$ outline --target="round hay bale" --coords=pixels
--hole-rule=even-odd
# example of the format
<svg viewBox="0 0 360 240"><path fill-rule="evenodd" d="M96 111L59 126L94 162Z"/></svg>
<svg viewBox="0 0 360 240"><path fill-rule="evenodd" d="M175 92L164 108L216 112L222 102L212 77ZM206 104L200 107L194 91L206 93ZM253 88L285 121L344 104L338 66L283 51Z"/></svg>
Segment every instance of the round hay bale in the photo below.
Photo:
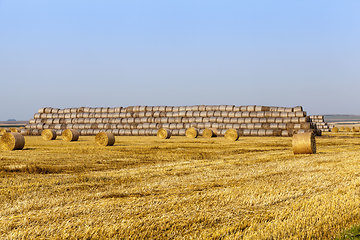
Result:
<svg viewBox="0 0 360 240"><path fill-rule="evenodd" d="M110 146L114 145L115 141L115 138L113 133L107 132L99 132L95 137L95 141L98 145L105 146Z"/></svg>
<svg viewBox="0 0 360 240"><path fill-rule="evenodd" d="M10 128L10 132L19 132L17 128Z"/></svg>
<svg viewBox="0 0 360 240"><path fill-rule="evenodd" d="M292 146L294 154L312 154L316 153L316 146L315 135L311 132L304 132L306 133L302 133L294 134L292 140Z"/></svg>
<svg viewBox="0 0 360 240"><path fill-rule="evenodd" d="M169 139L171 136L171 131L167 129L163 128L160 128L157 132L157 136L162 139Z"/></svg>
<svg viewBox="0 0 360 240"><path fill-rule="evenodd" d="M346 127L345 130L346 132L350 132L351 131L350 127Z"/></svg>
<svg viewBox="0 0 360 240"><path fill-rule="evenodd" d="M6 133L2 136L0 140L0 144L2 149L11 151L14 150L21 150L23 149L25 144L25 140L24 136L19 133L13 132L9 132L11 133Z"/></svg>
<svg viewBox="0 0 360 240"><path fill-rule="evenodd" d="M352 127L351 130L353 132L359 132L359 128L355 127Z"/></svg>
<svg viewBox="0 0 360 240"><path fill-rule="evenodd" d="M204 129L202 136L206 138L209 138L216 137L216 133L214 129L209 128L205 128L207 129Z"/></svg>
<svg viewBox="0 0 360 240"><path fill-rule="evenodd" d="M65 141L69 142L73 141L77 141L79 139L79 135L80 135L78 131L71 129L67 129L63 131L62 135L62 139Z"/></svg>
<svg viewBox="0 0 360 240"><path fill-rule="evenodd" d="M192 138L197 138L199 133L197 129L193 127L186 129L185 135L187 136L185 137Z"/></svg>
<svg viewBox="0 0 360 240"><path fill-rule="evenodd" d="M56 131L53 129L45 129L47 130L43 130L41 134L42 138L47 141L51 140L55 140L57 136Z"/></svg>
<svg viewBox="0 0 360 240"><path fill-rule="evenodd" d="M233 141L237 141L239 137L239 134L238 130L234 129L229 129L225 132L224 137L227 139Z"/></svg>

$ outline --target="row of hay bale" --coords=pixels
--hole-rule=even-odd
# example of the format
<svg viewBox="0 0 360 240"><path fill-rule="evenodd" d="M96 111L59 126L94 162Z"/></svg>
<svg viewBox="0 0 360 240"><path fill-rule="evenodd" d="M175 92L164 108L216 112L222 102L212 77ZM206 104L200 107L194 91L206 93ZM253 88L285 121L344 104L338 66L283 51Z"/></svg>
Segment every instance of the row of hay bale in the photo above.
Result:
<svg viewBox="0 0 360 240"><path fill-rule="evenodd" d="M257 117L249 118L227 117L195 117L191 118L181 117L165 117L157 118L149 117L135 118L131 117L129 118L77 118L61 119L57 118L51 119L46 118L44 119L39 119L37 118L29 120L29 124L93 124L97 123L112 124L123 124L156 123L220 123L236 123L240 124L247 123L306 123L310 120L306 117L297 117L271 118L273 117L265 118L255 118Z"/></svg>
<svg viewBox="0 0 360 240"><path fill-rule="evenodd" d="M138 106L111 108L89 108L85 107L77 108L60 109L50 108L41 108L30 121L23 133L31 135L39 135L43 129L54 129L60 133L65 129L78 129L82 135L93 135L103 130L107 130L117 135L124 136L137 135L154 135L155 131L161 128L171 129L175 135L184 135L187 128L193 127L202 130L208 128L218 129L219 135L223 135L227 129L238 129L245 136L290 136L298 132L313 131L310 124L310 120L301 107L288 108L284 107L248 106L220 105L213 106L198 105L194 106L184 106L180 107L166 106Z"/></svg>
<svg viewBox="0 0 360 240"><path fill-rule="evenodd" d="M58 130L70 128L71 129L158 129L162 127L172 129L179 129L193 127L202 129L207 128L230 129L228 128L243 129L310 129L311 125L307 122L301 123L245 123L241 124L233 123L213 123L209 122L205 123L198 123L194 122L192 123L157 123L123 124L108 124L104 123L82 124L45 124L41 123L37 124L30 124L29 127L31 129L58 129Z"/></svg>
<svg viewBox="0 0 360 240"><path fill-rule="evenodd" d="M37 113L34 115L34 119L64 119L87 118L162 118L181 117L185 117L189 118L198 117L208 118L213 117L219 117L242 118L284 118L305 117L307 113L302 111L296 112L269 112L271 111L238 112L230 111L232 112L224 111L191 111L169 112L158 112L137 112L129 113L131 112L123 113L66 113L62 114L52 113Z"/></svg>
<svg viewBox="0 0 360 240"><path fill-rule="evenodd" d="M312 127L313 128L318 130L322 132L330 132L332 128L325 120L323 115L310 115L309 117Z"/></svg>
<svg viewBox="0 0 360 240"><path fill-rule="evenodd" d="M77 129L81 135L88 136L95 135L100 132L104 131L110 132L117 136L156 136L158 129ZM271 129L238 129L240 136L291 136L295 133L312 132L311 130L307 130L301 129L297 130L296 132L291 130ZM22 135L31 135L36 136L41 135L43 130L39 129L28 129L20 131ZM171 131L173 136L185 136L186 129L167 129ZM217 136L223 136L228 129L216 129ZM64 130L54 130L58 136L62 134ZM199 132L201 135L204 129L199 129Z"/></svg>
<svg viewBox="0 0 360 240"><path fill-rule="evenodd" d="M300 112L304 110L301 106L291 107L262 106L252 105L246 106L224 105L194 105L192 106L139 106L117 107L101 107L93 108L89 107L71 108L67 108L63 109L47 107L38 109L38 113L56 113L60 114L67 113L122 113L145 112L157 112L155 111L164 112L171 112L194 111L209 111L246 112L244 111L251 112L267 111L274 112Z"/></svg>
<svg viewBox="0 0 360 240"><path fill-rule="evenodd" d="M308 132L306 133L300 133L294 134L292 142L292 146L294 154L311 154L316 153L316 145L314 133ZM0 145L2 149L7 150L22 150L25 145L25 139L23 135L19 133L15 132L7 132L2 135L0 141ZM102 146L110 146L114 145L115 141L115 135L110 132L98 132L95 137L95 142ZM62 136L63 140L68 142L77 141L81 133L72 129L67 129L62 132ZM240 131L235 129L229 129L224 133L224 137L232 141L237 141L240 135ZM41 134L44 140L55 140L57 136L56 130L52 129L44 129ZM169 139L172 135L172 131L164 128L160 128L157 132L157 136L162 139ZM217 136L217 130L207 128L203 130L202 136L209 138ZM194 128L189 128L185 131L185 135L190 138L196 138L199 134L199 130ZM264 134L266 137L266 131Z"/></svg>

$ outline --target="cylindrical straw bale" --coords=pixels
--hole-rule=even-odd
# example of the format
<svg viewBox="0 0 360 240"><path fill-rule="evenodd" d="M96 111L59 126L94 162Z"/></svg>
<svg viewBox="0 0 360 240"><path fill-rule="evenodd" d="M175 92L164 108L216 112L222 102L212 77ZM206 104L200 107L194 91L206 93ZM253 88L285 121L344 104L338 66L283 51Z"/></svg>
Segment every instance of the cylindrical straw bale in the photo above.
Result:
<svg viewBox="0 0 360 240"><path fill-rule="evenodd" d="M331 131L336 133L339 132L339 128L337 127L333 127Z"/></svg>
<svg viewBox="0 0 360 240"><path fill-rule="evenodd" d="M166 106L165 109L166 112L172 112L173 110L173 106Z"/></svg>
<svg viewBox="0 0 360 240"><path fill-rule="evenodd" d="M51 113L52 112L52 108L48 107L44 109L44 113Z"/></svg>
<svg viewBox="0 0 360 240"><path fill-rule="evenodd" d="M238 119L236 118L230 118L230 123L234 123L232 124L238 123Z"/></svg>
<svg viewBox="0 0 360 240"><path fill-rule="evenodd" d="M3 134L0 140L0 144L2 149L11 151L14 150L21 150L23 149L25 144L25 140L24 136L19 133L15 132L12 132Z"/></svg>
<svg viewBox="0 0 360 240"><path fill-rule="evenodd" d="M21 134L24 136L28 136L30 133L30 129L21 129L20 131L20 135Z"/></svg>
<svg viewBox="0 0 360 240"><path fill-rule="evenodd" d="M303 110L302 106L297 106L293 108L293 112L302 112Z"/></svg>
<svg viewBox="0 0 360 240"><path fill-rule="evenodd" d="M257 112L249 112L249 116L253 118L256 117L257 117Z"/></svg>
<svg viewBox="0 0 360 240"><path fill-rule="evenodd" d="M197 105L193 105L195 106L190 106L190 110L193 111L199 111L199 106Z"/></svg>
<svg viewBox="0 0 360 240"><path fill-rule="evenodd" d="M292 146L294 154L312 154L316 153L316 146L315 135L311 132L305 132L307 133L302 133L294 134L292 140Z"/></svg>
<svg viewBox="0 0 360 240"><path fill-rule="evenodd" d="M203 137L208 138L216 137L217 136L216 132L217 132L215 129L208 128L204 129L204 130L202 134Z"/></svg>
<svg viewBox="0 0 360 240"><path fill-rule="evenodd" d="M254 123L260 123L260 118L258 118L254 117L256 118L251 118L251 122Z"/></svg>
<svg viewBox="0 0 360 240"><path fill-rule="evenodd" d="M206 111L206 116L209 117L214 117L215 115L215 111Z"/></svg>
<svg viewBox="0 0 360 240"><path fill-rule="evenodd" d="M193 111L186 111L186 117L192 117L193 115Z"/></svg>
<svg viewBox="0 0 360 240"><path fill-rule="evenodd" d="M243 135L246 136L250 136L251 132L251 130L249 129L244 129L243 131Z"/></svg>
<svg viewBox="0 0 360 240"><path fill-rule="evenodd" d="M99 132L95 137L95 141L98 145L105 146L110 146L114 145L115 141L115 138L113 133L107 132Z"/></svg>
<svg viewBox="0 0 360 240"><path fill-rule="evenodd" d="M177 124L175 123L170 123L168 128L171 129L176 129L177 128Z"/></svg>
<svg viewBox="0 0 360 240"><path fill-rule="evenodd" d="M199 111L206 111L206 106L204 105L199 105L198 107Z"/></svg>
<svg viewBox="0 0 360 240"><path fill-rule="evenodd" d="M224 137L227 139L233 141L237 141L239 137L239 134L238 130L234 129L229 129L225 132Z"/></svg>
<svg viewBox="0 0 360 240"><path fill-rule="evenodd" d="M277 117L279 118L275 118L275 123L283 123L283 118Z"/></svg>
<svg viewBox="0 0 360 240"><path fill-rule="evenodd" d="M186 137L191 138L197 138L199 133L198 129L197 129L193 127L186 129L186 134L185 132Z"/></svg>
<svg viewBox="0 0 360 240"><path fill-rule="evenodd" d="M261 111L257 112L255 113L257 113L256 116L256 117L261 118L265 117L265 112Z"/></svg>
<svg viewBox="0 0 360 240"><path fill-rule="evenodd" d="M276 118L280 117L280 112L274 111L275 112L271 112L271 117Z"/></svg>
<svg viewBox="0 0 360 240"><path fill-rule="evenodd" d="M179 111L178 109L179 112L183 111L187 111L185 106L179 106Z"/></svg>
<svg viewBox="0 0 360 240"><path fill-rule="evenodd" d="M194 111L193 113L193 117L200 117L200 111Z"/></svg>
<svg viewBox="0 0 360 240"><path fill-rule="evenodd" d="M213 116L216 117L221 117L221 113L223 112L219 111L214 111L214 112Z"/></svg>
<svg viewBox="0 0 360 240"><path fill-rule="evenodd" d="M226 111L226 105L220 105L219 108L220 111Z"/></svg>
<svg viewBox="0 0 360 240"><path fill-rule="evenodd" d="M258 129L251 129L250 131L250 135L253 136L258 136Z"/></svg>
<svg viewBox="0 0 360 240"><path fill-rule="evenodd" d="M40 108L38 111L38 113L45 113L45 108Z"/></svg>
<svg viewBox="0 0 360 240"><path fill-rule="evenodd" d="M295 116L298 117L305 117L306 116L306 112L300 111L299 112L295 112Z"/></svg>
<svg viewBox="0 0 360 240"><path fill-rule="evenodd" d="M203 122L203 118L201 117L196 117L194 122L198 123L202 123Z"/></svg>
<svg viewBox="0 0 360 240"><path fill-rule="evenodd" d="M224 122L224 118L222 117L217 117L216 120L217 123L223 123Z"/></svg>
<svg viewBox="0 0 360 240"><path fill-rule="evenodd" d="M254 125L254 129L261 129L263 126L263 124L259 123L255 123Z"/></svg>
<svg viewBox="0 0 360 240"><path fill-rule="evenodd" d="M10 128L10 132L19 132L17 128Z"/></svg>
<svg viewBox="0 0 360 240"><path fill-rule="evenodd" d="M233 105L228 105L225 107L225 111L229 111L230 112L231 110L232 112L235 106Z"/></svg>
<svg viewBox="0 0 360 240"><path fill-rule="evenodd" d="M249 105L251 106L247 106L247 111L250 112L255 111L255 105Z"/></svg>
<svg viewBox="0 0 360 240"><path fill-rule="evenodd" d="M205 111L201 111L200 113L200 117L207 117L207 112Z"/></svg>
<svg viewBox="0 0 360 240"><path fill-rule="evenodd" d="M186 129L179 129L179 136L185 136L186 132Z"/></svg>
<svg viewBox="0 0 360 240"><path fill-rule="evenodd" d="M57 136L56 131L53 129L46 129L42 131L41 135L43 139L47 141L51 140L55 140Z"/></svg>
<svg viewBox="0 0 360 240"><path fill-rule="evenodd" d="M235 117L235 112L228 112L228 117L233 118Z"/></svg>
<svg viewBox="0 0 360 240"><path fill-rule="evenodd" d="M0 130L0 134L3 135L6 133L11 132L10 129L5 128L1 128Z"/></svg>
<svg viewBox="0 0 360 240"><path fill-rule="evenodd" d="M223 123L230 123L231 119L232 118L226 117L223 118Z"/></svg>
<svg viewBox="0 0 360 240"><path fill-rule="evenodd" d="M289 117L288 116L288 112L280 112L280 117L285 118Z"/></svg>
<svg viewBox="0 0 360 240"><path fill-rule="evenodd" d="M241 116L242 118L246 118L250 117L250 112L248 111L243 111L245 112L241 112Z"/></svg>
<svg viewBox="0 0 360 240"><path fill-rule="evenodd" d="M171 136L171 131L167 129L163 128L160 128L157 132L157 136L162 139L169 139Z"/></svg>
<svg viewBox="0 0 360 240"><path fill-rule="evenodd" d="M238 112L242 110L241 109L239 106L234 106L233 110L234 112Z"/></svg>
<svg viewBox="0 0 360 240"><path fill-rule="evenodd" d="M288 112L288 117L296 117L296 112Z"/></svg>
<svg viewBox="0 0 360 240"><path fill-rule="evenodd" d="M292 119L288 117L284 117L286 118L283 118L283 123L291 123L291 121Z"/></svg>
<svg viewBox="0 0 360 240"><path fill-rule="evenodd" d="M222 111L221 113L221 117L228 117L229 116L229 112L225 111Z"/></svg>
<svg viewBox="0 0 360 240"><path fill-rule="evenodd" d="M79 132L73 129L67 129L63 131L62 135L62 139L65 141L69 142L73 141L77 141L79 138L79 134L80 136Z"/></svg>
<svg viewBox="0 0 360 240"><path fill-rule="evenodd" d="M264 129L258 129L258 136L266 136L266 130Z"/></svg>

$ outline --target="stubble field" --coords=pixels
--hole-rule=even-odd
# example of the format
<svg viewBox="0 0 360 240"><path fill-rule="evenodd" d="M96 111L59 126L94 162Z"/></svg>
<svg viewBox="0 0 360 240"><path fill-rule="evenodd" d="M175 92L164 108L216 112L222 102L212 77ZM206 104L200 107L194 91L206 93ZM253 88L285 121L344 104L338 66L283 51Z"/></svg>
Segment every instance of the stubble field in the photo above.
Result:
<svg viewBox="0 0 360 240"><path fill-rule="evenodd" d="M168 140L161 140L155 137L117 137L114 147L101 147L94 144L94 137L80 137L80 141L68 143L61 140L45 141L38 137L26 137L25 150L9 152L0 150L0 239L101 239L105 238L124 239L309 239L331 239L347 228L360 223L360 146L359 135L329 134L317 138L318 155L293 155L291 148L291 138L275 137L242 137L236 142L230 142L223 138L204 139L190 139L183 137L174 137Z"/></svg>

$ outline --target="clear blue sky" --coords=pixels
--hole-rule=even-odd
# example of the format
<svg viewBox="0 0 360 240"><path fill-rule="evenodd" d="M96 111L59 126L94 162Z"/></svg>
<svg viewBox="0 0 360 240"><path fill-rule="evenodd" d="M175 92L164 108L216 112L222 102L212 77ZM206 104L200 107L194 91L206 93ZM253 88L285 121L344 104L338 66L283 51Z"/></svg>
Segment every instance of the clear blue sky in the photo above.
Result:
<svg viewBox="0 0 360 240"><path fill-rule="evenodd" d="M15 118L19 120L29 120L38 108L46 106L58 107L150 105L180 105L215 104L296 106L301 104L309 114L360 114L360 1L309 0L295 1L260 0L248 1L214 1L180 0L154 1L28 0L0 0L0 120Z"/></svg>

